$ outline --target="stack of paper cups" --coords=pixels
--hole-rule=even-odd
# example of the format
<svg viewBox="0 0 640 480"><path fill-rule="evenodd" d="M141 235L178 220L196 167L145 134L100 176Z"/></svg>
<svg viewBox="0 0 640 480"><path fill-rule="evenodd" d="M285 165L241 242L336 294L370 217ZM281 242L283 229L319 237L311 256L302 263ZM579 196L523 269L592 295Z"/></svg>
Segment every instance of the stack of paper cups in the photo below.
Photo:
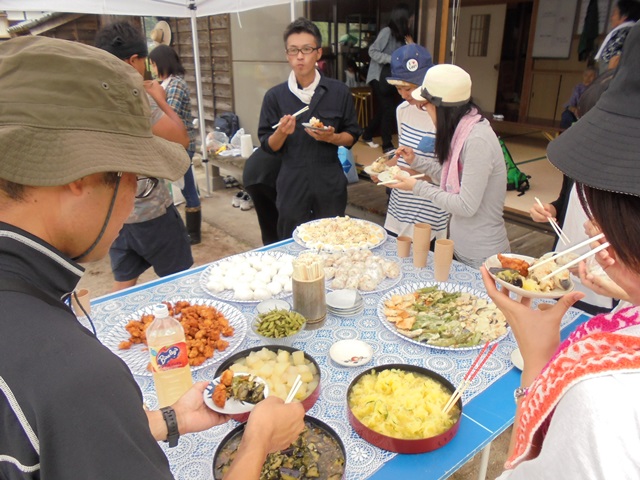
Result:
<svg viewBox="0 0 640 480"><path fill-rule="evenodd" d="M426 266L431 238L431 225L424 223L417 223L414 225L413 238L413 262L415 267L422 268Z"/></svg>
<svg viewBox="0 0 640 480"><path fill-rule="evenodd" d="M252 138L250 134L245 134L241 136L241 156L244 158L249 158L253 152L253 147Z"/></svg>

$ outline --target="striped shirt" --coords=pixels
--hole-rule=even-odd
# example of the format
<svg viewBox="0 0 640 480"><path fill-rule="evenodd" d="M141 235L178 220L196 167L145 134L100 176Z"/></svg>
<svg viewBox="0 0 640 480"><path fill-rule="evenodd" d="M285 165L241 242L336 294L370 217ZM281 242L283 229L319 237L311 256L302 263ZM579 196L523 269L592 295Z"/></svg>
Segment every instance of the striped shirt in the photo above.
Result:
<svg viewBox="0 0 640 480"><path fill-rule="evenodd" d="M411 192L396 189L392 189L384 228L399 235L412 236L414 223L428 223L432 228L432 237L445 238L449 215L434 204L429 200L416 196ZM425 135L435 137L435 127L428 113L421 110L405 101L397 107L397 117L399 137L399 144L413 148L417 157L428 158L434 158L434 154L430 152L422 152L416 149ZM398 159L398 167L411 168L404 160Z"/></svg>

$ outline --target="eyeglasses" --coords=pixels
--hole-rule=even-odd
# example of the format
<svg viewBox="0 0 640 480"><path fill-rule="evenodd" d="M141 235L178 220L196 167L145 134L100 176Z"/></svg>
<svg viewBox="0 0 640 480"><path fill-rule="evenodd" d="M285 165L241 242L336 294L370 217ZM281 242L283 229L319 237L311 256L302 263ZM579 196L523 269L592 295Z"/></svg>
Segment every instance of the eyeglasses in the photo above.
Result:
<svg viewBox="0 0 640 480"><path fill-rule="evenodd" d="M304 55L308 55L315 51L319 50L322 47L320 47L303 46L302 48L292 47L287 48L285 53L289 56L297 56L301 51Z"/></svg>
<svg viewBox="0 0 640 480"><path fill-rule="evenodd" d="M159 179L152 177L137 177L137 189L136 193L135 198L140 199L148 197L159 183Z"/></svg>

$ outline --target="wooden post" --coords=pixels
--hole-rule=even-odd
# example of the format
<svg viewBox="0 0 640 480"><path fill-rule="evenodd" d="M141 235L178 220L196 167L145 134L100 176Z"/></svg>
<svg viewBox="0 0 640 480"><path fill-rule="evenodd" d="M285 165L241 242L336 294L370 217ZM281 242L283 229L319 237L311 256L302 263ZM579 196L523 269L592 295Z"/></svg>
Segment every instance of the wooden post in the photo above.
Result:
<svg viewBox="0 0 640 480"><path fill-rule="evenodd" d="M528 115L529 106L533 80L533 60L532 53L535 39L535 35L537 16L539 5L539 0L534 0L533 5L527 50L521 95L518 120L520 122L525 122Z"/></svg>
<svg viewBox="0 0 640 480"><path fill-rule="evenodd" d="M442 5L440 29L439 50L437 63L445 63L447 56L447 49L451 46L447 45L447 41L449 26L449 16L450 4L449 0L442 0L441 5Z"/></svg>

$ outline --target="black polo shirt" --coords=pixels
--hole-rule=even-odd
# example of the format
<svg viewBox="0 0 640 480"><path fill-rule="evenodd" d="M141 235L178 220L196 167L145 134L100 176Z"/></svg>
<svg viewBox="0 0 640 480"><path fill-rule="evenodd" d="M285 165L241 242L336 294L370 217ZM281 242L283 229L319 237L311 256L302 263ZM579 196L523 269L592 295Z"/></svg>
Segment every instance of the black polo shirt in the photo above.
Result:
<svg viewBox="0 0 640 480"><path fill-rule="evenodd" d="M142 394L127 366L96 339L92 333L82 326L71 312L51 305L40 299L24 293L0 291L0 479L173 479L165 455L151 434L142 403ZM74 289L84 269L56 249L28 233L0 222L0 277L27 282L57 300Z"/></svg>

